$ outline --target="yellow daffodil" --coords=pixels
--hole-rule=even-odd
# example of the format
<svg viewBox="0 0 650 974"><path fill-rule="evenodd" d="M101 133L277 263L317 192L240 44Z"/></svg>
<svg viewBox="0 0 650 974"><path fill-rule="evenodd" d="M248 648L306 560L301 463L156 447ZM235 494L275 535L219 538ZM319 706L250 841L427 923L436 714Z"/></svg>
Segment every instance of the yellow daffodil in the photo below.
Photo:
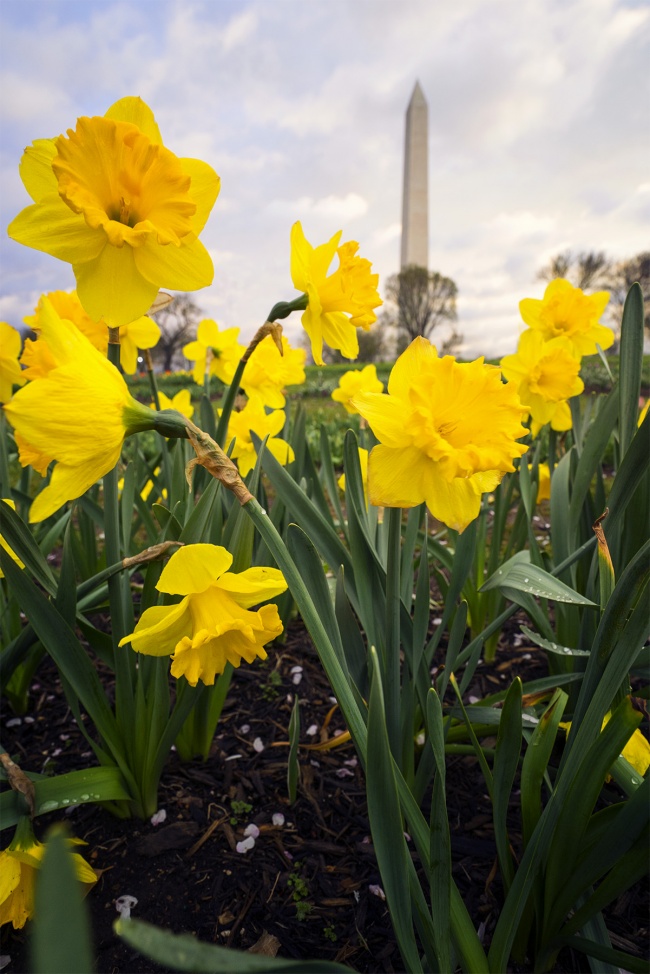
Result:
<svg viewBox="0 0 650 974"><path fill-rule="evenodd" d="M42 862L45 846L34 838L30 825L19 825L11 845L0 853L0 925L11 922L15 930L21 928L32 917L34 910L34 893L35 875ZM97 874L80 854L72 853L77 877L87 888L86 893L97 880ZM86 844L78 839L68 839L68 845Z"/></svg>
<svg viewBox="0 0 650 974"><path fill-rule="evenodd" d="M637 728L630 737L623 750L622 755L635 770L643 777L650 766L650 744L641 730ZM560 722L559 726L566 732L567 739L571 730L572 722ZM601 733L611 718L611 712L607 712L602 722Z"/></svg>
<svg viewBox="0 0 650 974"><path fill-rule="evenodd" d="M506 472L514 470L512 460L526 452L526 446L515 441L527 433L521 424L522 406L513 386L503 384L498 368L484 364L482 358L470 363L459 363L451 356L439 358L436 349L425 338L415 339L395 363L388 382L388 394L360 393L352 403L367 420L380 444L370 452L368 474L369 495L372 504L393 507L414 507L425 501L434 517L461 532L479 513L482 493L492 491Z"/></svg>
<svg viewBox="0 0 650 974"><path fill-rule="evenodd" d="M261 440L268 436L266 447L281 464L285 465L294 460L294 451L288 443L276 435L283 429L285 422L285 414L283 410L277 410L267 413L259 400L250 400L242 410L231 413L226 439L226 445L235 439L232 457L237 463L241 476L245 477L254 467L257 459L257 452L251 437L252 430Z"/></svg>
<svg viewBox="0 0 650 974"><path fill-rule="evenodd" d="M638 419L637 425L639 428L642 424L645 418L648 413L650 406L650 399L648 399L645 404L641 409Z"/></svg>
<svg viewBox="0 0 650 974"><path fill-rule="evenodd" d="M121 640L120 646L130 642L134 650L149 655L172 656L171 674L177 678L184 676L193 687L199 681L212 686L216 675L222 673L227 662L238 668L242 659L250 663L256 658L266 659L265 644L279 636L283 629L276 605L264 605L251 612L251 607L285 592L287 585L281 572L275 568L255 567L238 574L228 572L233 556L223 547L207 544L195 544L182 547L172 555L156 586L160 592L184 597L179 604L151 607L144 611L133 633Z"/></svg>
<svg viewBox="0 0 650 974"><path fill-rule="evenodd" d="M196 384L203 386L207 374L216 376L226 385L232 381L237 365L246 349L238 343L239 328L220 329L215 320L205 319L198 324L197 339L184 346L183 353L188 360L194 360L193 378Z"/></svg>
<svg viewBox="0 0 650 974"><path fill-rule="evenodd" d="M72 264L82 305L93 321L103 319L111 328L127 324L142 316L151 307L160 287L189 292L212 283L213 267L210 255L198 239L220 190L219 176L205 162L178 157L165 147L152 112L140 98L128 97L117 101L104 116L78 118L76 128L54 139L39 139L26 149L20 168L21 178L34 203L22 211L9 226L8 233L15 240Z"/></svg>
<svg viewBox="0 0 650 974"><path fill-rule="evenodd" d="M306 350L292 348L286 337L282 336L283 355L281 355L271 335L267 335L256 347L248 360L242 380L242 386L249 399L257 399L262 403L272 408L283 408L286 402L284 392L286 386L305 383L305 373L304 368L306 357Z"/></svg>
<svg viewBox="0 0 650 974"><path fill-rule="evenodd" d="M374 309L382 304L377 289L379 276L371 273L371 262L356 256L359 244L351 241L339 246L341 230L326 243L314 248L305 238L301 225L298 221L291 230L291 274L294 287L307 294L308 306L302 316L302 324L310 339L315 364L323 365L322 350L323 342L335 349L339 349L344 357L354 359L358 354L357 326L367 331L376 320ZM337 254L339 261L339 268L328 276L329 267Z"/></svg>
<svg viewBox="0 0 650 974"><path fill-rule="evenodd" d="M171 399L163 392L158 391L158 397L161 410L168 409L173 409L180 413L188 419L191 419L194 412L194 408L191 402L191 395L189 389L184 389L180 391Z"/></svg>
<svg viewBox="0 0 650 974"><path fill-rule="evenodd" d="M21 337L18 331L6 322L0 322L0 402L8 402L11 398L14 385L22 386L26 380L18 361L21 350Z"/></svg>
<svg viewBox="0 0 650 974"><path fill-rule="evenodd" d="M585 386L579 376L580 362L574 353L572 344L568 338L560 337L545 341L539 331L528 329L520 336L517 354L505 356L501 361L501 370L507 380L515 385L522 403L529 410L531 417L531 432L535 437L543 425L550 423L552 429L559 431L570 429L572 425L568 399L581 393Z"/></svg>
<svg viewBox="0 0 650 974"><path fill-rule="evenodd" d="M108 346L108 328L103 320L95 321L86 313L75 290L71 292L57 291L48 293L46 296L60 317L72 322L102 354L106 355ZM146 316L119 327L120 351L120 365L125 373L134 374L137 369L138 350L154 348L160 337L160 329L152 319ZM38 333L40 329L40 316L41 302L39 301L33 316L25 317L24 322Z"/></svg>
<svg viewBox="0 0 650 974"><path fill-rule="evenodd" d="M0 534L0 546L5 550L18 565L22 569L25 567L23 562L18 557ZM11 499L7 498L0 498L0 501L10 506L15 512L16 508L15 502ZM0 567L0 578L4 577L4 573Z"/></svg>
<svg viewBox="0 0 650 974"><path fill-rule="evenodd" d="M52 514L67 501L77 498L117 463L125 435L154 427L155 413L132 398L120 373L85 337L71 322L58 316L48 299L43 298L40 319L41 333L33 348L25 374L31 381L14 395L12 400L4 409L15 430L20 462L24 466L31 465L43 475L51 461L56 460L49 484L35 499L30 510L30 522L40 521Z"/></svg>
<svg viewBox="0 0 650 974"><path fill-rule="evenodd" d="M544 500L549 500L551 493L551 478L549 464L543 463L538 465L538 488L536 500L536 504L538 505Z"/></svg>
<svg viewBox="0 0 650 974"><path fill-rule="evenodd" d="M348 413L357 415L358 411L352 401L357 394L366 392L377 393L383 393L384 384L378 379L375 365L370 364L359 370L349 370L341 376L338 387L331 394L332 399L342 404Z"/></svg>
<svg viewBox="0 0 650 974"><path fill-rule="evenodd" d="M363 485L364 496L366 503L366 508L368 505L368 464L369 452L365 449L360 447L358 448L360 467ZM346 478L345 473L338 478L337 483L341 491L345 492Z"/></svg>
<svg viewBox="0 0 650 974"><path fill-rule="evenodd" d="M529 298L523 299L519 306L521 315L526 325L539 332L545 341L560 337L568 338L572 345L577 358L596 353L598 344L603 350L608 348L614 343L614 335L611 329L598 323L609 300L609 292L601 291L588 296L565 279L559 278L548 284L542 300Z"/></svg>

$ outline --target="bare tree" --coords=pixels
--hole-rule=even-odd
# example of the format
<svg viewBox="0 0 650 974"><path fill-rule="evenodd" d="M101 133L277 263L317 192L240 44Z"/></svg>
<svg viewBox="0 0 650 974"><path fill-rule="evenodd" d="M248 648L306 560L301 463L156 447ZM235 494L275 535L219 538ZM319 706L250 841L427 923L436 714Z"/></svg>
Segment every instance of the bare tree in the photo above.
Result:
<svg viewBox="0 0 650 974"><path fill-rule="evenodd" d="M457 287L454 281L438 272L414 265L408 265L400 272L388 278L386 289L387 298L397 309L392 321L397 331L397 350L399 351L417 337L422 336L430 339L434 330L442 324L450 324L451 334L446 343L449 351L449 341L453 347L461 341L461 335L456 331L455 324L457 317L456 305Z"/></svg>
<svg viewBox="0 0 650 974"><path fill-rule="evenodd" d="M627 294L633 283L638 282L641 288L644 302L644 324L646 333L650 338L650 251L645 251L630 259L619 262L614 266L609 284L610 296L610 306L617 319L619 330L624 305Z"/></svg>
<svg viewBox="0 0 650 974"><path fill-rule="evenodd" d="M576 253L568 250L551 258L547 265L538 272L538 279L549 282L557 278L564 278L570 281L574 286L584 290L592 290L607 289L611 275L613 263L604 252L582 252Z"/></svg>
<svg viewBox="0 0 650 974"><path fill-rule="evenodd" d="M189 342L195 337L197 324L204 316L204 312L195 304L189 294L183 293L175 296L171 302L164 308L152 315L161 330L161 338L152 353L154 362L158 364L163 371L171 371L181 367L186 364L182 351L183 346Z"/></svg>

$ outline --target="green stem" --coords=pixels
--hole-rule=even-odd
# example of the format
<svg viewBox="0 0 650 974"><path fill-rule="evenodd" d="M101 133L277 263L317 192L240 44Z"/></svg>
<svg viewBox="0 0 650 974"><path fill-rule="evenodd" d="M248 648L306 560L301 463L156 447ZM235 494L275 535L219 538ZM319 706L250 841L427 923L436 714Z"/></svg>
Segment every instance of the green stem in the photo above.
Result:
<svg viewBox="0 0 650 974"><path fill-rule="evenodd" d="M125 605L125 591L121 574L117 573L108 577L108 583L116 685L116 720L123 731L125 740L129 740L133 717L133 671L129 652L119 648L119 642L127 633ZM118 474L117 466L104 476L104 525L107 565L114 565L122 560L118 492ZM109 329L108 359L114 366L119 367L120 354L119 329Z"/></svg>
<svg viewBox="0 0 650 974"><path fill-rule="evenodd" d="M398 763L401 764L400 727L400 691L401 687L400 664L400 560L402 508L388 508L385 513L388 520L388 541L386 587L386 635L382 680L385 692L386 719L388 735L392 753Z"/></svg>
<svg viewBox="0 0 650 974"><path fill-rule="evenodd" d="M151 392L156 411L161 411L157 383L153 367L153 362L150 349L143 349L143 355L146 366Z"/></svg>

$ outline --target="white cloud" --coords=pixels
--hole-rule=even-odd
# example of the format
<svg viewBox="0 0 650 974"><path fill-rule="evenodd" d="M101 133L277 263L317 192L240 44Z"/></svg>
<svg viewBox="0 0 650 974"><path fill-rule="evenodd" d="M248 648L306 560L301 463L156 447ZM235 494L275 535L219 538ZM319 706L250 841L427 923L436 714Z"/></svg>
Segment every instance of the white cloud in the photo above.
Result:
<svg viewBox="0 0 650 974"><path fill-rule="evenodd" d="M536 270L562 249L601 249L627 257L648 246L648 139L643 92L646 84L650 12L646 5L617 0L454 0L454 4L417 0L364 3L245 0L104 1L85 5L49 0L43 5L8 2L0 5L0 40L3 76L0 212L5 225L28 200L17 179L17 164L25 144L35 138L64 132L80 114L102 113L124 94L140 94L151 104L171 151L207 160L222 177L222 191L202 237L215 259L215 284L194 296L197 303L225 326L237 325L248 338L274 302L294 295L289 272L289 232L294 220L302 219L308 239L317 244L343 228L343 239L355 239L383 280L398 269L404 112L417 77L430 105L430 265L453 277L459 286L459 323L472 354L515 345L520 297L537 293ZM72 286L70 267L5 239L0 242L3 300L12 320L30 311L40 291ZM300 335L298 318L287 321L288 334Z"/></svg>

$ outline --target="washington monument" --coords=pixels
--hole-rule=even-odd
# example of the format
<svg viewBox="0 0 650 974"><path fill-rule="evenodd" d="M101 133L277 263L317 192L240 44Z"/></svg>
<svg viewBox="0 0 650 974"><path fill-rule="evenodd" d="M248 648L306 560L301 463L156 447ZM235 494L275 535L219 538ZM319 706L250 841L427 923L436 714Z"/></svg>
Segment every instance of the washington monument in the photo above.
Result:
<svg viewBox="0 0 650 974"><path fill-rule="evenodd" d="M428 268L428 105L419 83L417 81L408 106L406 115L401 250L401 268L412 265Z"/></svg>

